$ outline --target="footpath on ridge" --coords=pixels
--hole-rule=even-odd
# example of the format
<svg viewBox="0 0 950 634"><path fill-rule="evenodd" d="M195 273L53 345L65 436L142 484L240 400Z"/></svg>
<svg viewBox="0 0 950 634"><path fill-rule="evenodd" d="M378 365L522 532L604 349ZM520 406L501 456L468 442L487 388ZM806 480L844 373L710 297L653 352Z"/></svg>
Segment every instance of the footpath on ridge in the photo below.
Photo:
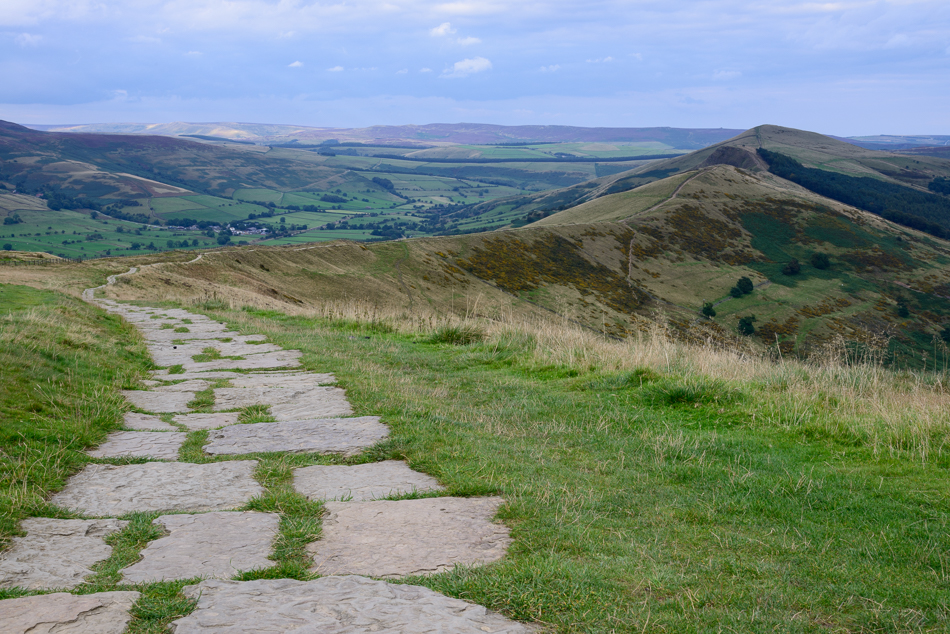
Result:
<svg viewBox="0 0 950 634"><path fill-rule="evenodd" d="M396 500L381 499L406 493L442 491L438 481L395 460L355 465L319 465L295 469L292 487L312 501L324 501L322 535L306 547L318 578L307 582L290 579L232 581L240 573L276 565L270 557L280 530L281 514L244 510L250 501L266 491L255 478L258 460L246 456L266 452L356 455L389 436L389 429L375 416L354 417L344 390L334 386L334 376L301 370L300 351L284 350L258 336L241 335L204 316L177 309L164 310L95 299L92 288L83 297L135 324L144 335L157 366L145 389L123 392L133 409L125 415L123 428L87 454L103 461L90 463L50 500L86 519L30 518L21 524L27 536L14 538L11 548L0 555L0 587L55 592L0 601L0 628L5 634L68 633L122 634L129 627L130 610L141 596L133 584L199 578L202 582L184 587L183 595L198 602L193 612L168 626L174 634L278 632L528 633L536 628L422 587L387 583L384 579L437 573L457 565L480 565L502 558L510 542L507 528L492 521L503 499L432 497ZM123 568L121 585L132 590L70 595L113 550L104 540L130 523L118 518L133 512L163 513L153 522L165 535L148 543L137 562ZM208 430L203 453L218 460L200 463L181 461L189 434ZM274 422L241 422L239 412L250 405L267 412ZM213 393L211 412L197 413L188 409L198 393ZM105 460L126 457L146 458L137 464L110 464Z"/></svg>

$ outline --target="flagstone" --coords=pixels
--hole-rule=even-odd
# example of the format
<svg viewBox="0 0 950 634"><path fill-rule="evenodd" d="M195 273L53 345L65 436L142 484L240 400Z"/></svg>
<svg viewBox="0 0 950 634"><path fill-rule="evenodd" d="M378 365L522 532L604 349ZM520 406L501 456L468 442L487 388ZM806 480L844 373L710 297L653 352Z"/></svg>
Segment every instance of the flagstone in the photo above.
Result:
<svg viewBox="0 0 950 634"><path fill-rule="evenodd" d="M163 460L177 460L179 449L186 439L188 433L180 432L120 431L109 434L105 442L95 449L85 452L92 457L104 458L128 456L139 457L146 457Z"/></svg>
<svg viewBox="0 0 950 634"><path fill-rule="evenodd" d="M183 595L198 602L192 614L172 622L170 631L176 634L203 634L207 633L252 634L263 632L319 632L323 634L360 634L371 632L382 634L524 634L537 631L535 627L510 620L481 606L445 596L422 586L398 585L356 576L329 576L306 582L289 579L261 580L246 582L209 580L183 588Z"/></svg>
<svg viewBox="0 0 950 634"><path fill-rule="evenodd" d="M72 588L80 584L86 576L92 574L91 568L95 563L107 559L111 554L113 548L104 542L105 537L124 528L129 522L112 519L92 520L37 518L31 518L21 521L21 529L26 532L26 536L12 538L12 546L0 555L0 588L18 587L31 590L62 588Z"/></svg>
<svg viewBox="0 0 950 634"><path fill-rule="evenodd" d="M252 477L258 461L246 460L201 464L170 462L153 462L120 466L101 464L90 464L70 479L65 488L50 499L53 504L94 516L118 516L128 512L211 511L238 508L265 491Z"/></svg>
<svg viewBox="0 0 950 634"><path fill-rule="evenodd" d="M130 583L142 583L198 577L229 578L241 572L271 567L276 563L268 558L279 527L279 515L271 513L247 512L214 512L195 515L180 514L160 516L153 523L162 526L169 534L148 544L141 554L142 559L122 571L123 581Z"/></svg>
<svg viewBox="0 0 950 634"><path fill-rule="evenodd" d="M209 442L203 449L210 455L225 455L283 451L295 453L339 453L345 456L354 455L378 442L389 435L388 427L379 422L379 417L368 417L307 420L284 422L233 425L216 431L209 432Z"/></svg>
<svg viewBox="0 0 950 634"><path fill-rule="evenodd" d="M355 574L383 578L395 578L413 575L429 575L453 568L456 564L469 565L483 564L502 558L511 542L507 527L491 521L504 501L498 497L468 498L441 497L400 501L326 502L321 539L308 545L306 550L313 555L314 565L311 570L322 575Z"/></svg>
<svg viewBox="0 0 950 634"><path fill-rule="evenodd" d="M141 595L137 592L127 591L89 594L78 596L66 593L57 593L22 597L0 601L0 621L4 634L123 634L131 619L128 611Z"/></svg>
<svg viewBox="0 0 950 634"><path fill-rule="evenodd" d="M194 399L195 392L167 392L123 390L122 394L133 406L146 411L158 413L185 412L190 411L186 404Z"/></svg>
<svg viewBox="0 0 950 634"><path fill-rule="evenodd" d="M176 432L180 430L176 427L163 421L157 416L137 413L133 412L127 412L124 416L124 420L123 425L130 429L138 431L169 431Z"/></svg>
<svg viewBox="0 0 950 634"><path fill-rule="evenodd" d="M237 424L239 416L238 412L232 413L189 414L182 414L172 417L175 422L183 425L188 429L193 431L197 430L214 429L220 428L225 426Z"/></svg>
<svg viewBox="0 0 950 634"><path fill-rule="evenodd" d="M214 390L215 402L214 410L219 411L237 409L254 405L267 405L278 422L350 415L353 411L342 388L307 385L299 387L291 380L286 387L263 386L219 388Z"/></svg>
<svg viewBox="0 0 950 634"><path fill-rule="evenodd" d="M415 492L438 491L443 490L436 479L424 474L414 471L402 461L389 460L385 461L351 466L343 465L319 465L294 469L293 487L311 500L341 500L357 502L384 498L393 495Z"/></svg>

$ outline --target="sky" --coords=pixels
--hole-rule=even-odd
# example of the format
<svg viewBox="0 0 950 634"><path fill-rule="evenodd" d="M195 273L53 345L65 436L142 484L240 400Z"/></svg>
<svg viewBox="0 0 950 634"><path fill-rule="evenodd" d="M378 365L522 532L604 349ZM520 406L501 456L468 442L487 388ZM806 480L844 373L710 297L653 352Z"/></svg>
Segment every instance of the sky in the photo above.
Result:
<svg viewBox="0 0 950 634"><path fill-rule="evenodd" d="M807 2L791 0L345 0L1 0L0 5L0 119L26 124L234 121L336 127L463 122L584 126L745 128L770 123L840 135L907 134L950 134L950 0Z"/></svg>

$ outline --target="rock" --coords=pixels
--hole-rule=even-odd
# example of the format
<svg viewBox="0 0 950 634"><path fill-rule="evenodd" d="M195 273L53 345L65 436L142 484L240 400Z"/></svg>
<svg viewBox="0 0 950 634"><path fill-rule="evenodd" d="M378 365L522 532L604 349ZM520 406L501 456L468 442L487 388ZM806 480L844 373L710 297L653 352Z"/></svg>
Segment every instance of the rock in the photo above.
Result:
<svg viewBox="0 0 950 634"><path fill-rule="evenodd" d="M129 522L114 519L92 520L33 518L24 520L20 526L28 534L24 537L14 537L10 548L0 555L0 588L20 587L25 589L36 590L59 588L72 588L80 584L86 576L92 574L91 566L109 557L113 549L104 542L104 537L124 528Z"/></svg>
<svg viewBox="0 0 950 634"><path fill-rule="evenodd" d="M389 435L388 427L379 422L379 417L358 417L360 418L307 420L289 422L234 425L209 433L209 443L203 448L210 455L224 455L284 451L298 453L310 452L319 453L339 453L347 456L356 454Z"/></svg>
<svg viewBox="0 0 950 634"><path fill-rule="evenodd" d="M182 414L174 416L173 420L177 423L181 424L190 430L216 429L225 426L237 424L239 415L236 411L235 413L190 414Z"/></svg>
<svg viewBox="0 0 950 634"><path fill-rule="evenodd" d="M526 634L537 629L508 619L483 607L445 596L421 586L396 585L355 576L321 578L305 582L287 579L242 582L211 580L183 588L184 596L198 600L196 611L172 623L169 630L175 634L203 634L207 633L254 634L265 632L283 633L358 634L372 632L380 634Z"/></svg>
<svg viewBox="0 0 950 634"><path fill-rule="evenodd" d="M336 379L334 375L325 373L297 372L269 372L265 373L243 374L231 381L231 388L271 388L294 389L308 389L319 386L335 383Z"/></svg>
<svg viewBox="0 0 950 634"><path fill-rule="evenodd" d="M307 549L313 556L315 564L311 570L322 575L341 574L356 574L384 578L431 574L450 569L457 564L470 565L489 563L503 557L511 541L507 527L491 521L504 501L500 498L458 498L444 497L398 501L344 502L326 502L325 507L329 514L324 519L321 539L308 545Z"/></svg>
<svg viewBox="0 0 950 634"><path fill-rule="evenodd" d="M124 416L124 420L123 425L130 429L140 431L169 431L176 432L180 430L176 427L164 422L158 416L127 412Z"/></svg>
<svg viewBox="0 0 950 634"><path fill-rule="evenodd" d="M153 391L162 393L175 392L200 392L206 390L211 385L207 380L191 379L179 383L164 385L153 389Z"/></svg>
<svg viewBox="0 0 950 634"><path fill-rule="evenodd" d="M139 457L148 457L160 460L177 460L179 449L186 439L187 433L177 431L171 432L120 431L109 434L106 441L97 448L86 452L89 456L99 458L128 456Z"/></svg>
<svg viewBox="0 0 950 634"><path fill-rule="evenodd" d="M212 511L239 508L264 490L252 477L258 461L248 460L203 464L153 462L119 466L96 464L87 465L82 472L71 478L64 490L52 497L51 503L94 516L116 516L135 511L157 512L184 511Z"/></svg>
<svg viewBox="0 0 950 634"><path fill-rule="evenodd" d="M280 421L289 421L348 415L353 413L343 389L332 387L310 386L306 387L245 387L219 388L214 390L216 411L230 410L255 405L269 405L271 414Z"/></svg>
<svg viewBox="0 0 950 634"><path fill-rule="evenodd" d="M271 567L275 562L267 559L280 526L278 514L251 512L215 512L197 515L164 515L153 522L162 526L171 534L151 542L142 552L142 560L122 570L123 580L128 583L139 583L200 577L229 578L243 571Z"/></svg>
<svg viewBox="0 0 950 634"><path fill-rule="evenodd" d="M137 592L106 592L78 596L62 593L22 597L0 601L0 621L4 634L122 634L131 620L129 610L141 594Z"/></svg>
<svg viewBox="0 0 950 634"><path fill-rule="evenodd" d="M186 362L181 364L185 370L196 371L238 369L260 369L273 368L296 367L300 365L299 359L302 353L296 350L279 350L281 351L258 354L248 354L242 359L222 359L204 362Z"/></svg>
<svg viewBox="0 0 950 634"><path fill-rule="evenodd" d="M443 489L433 477L412 470L404 462L393 460L352 466L336 465L320 465L294 469L293 487L311 500L342 500L358 502L383 498L391 495L419 491L438 491Z"/></svg>
<svg viewBox="0 0 950 634"><path fill-rule="evenodd" d="M200 354L207 348L214 348L223 357L251 355L279 351L280 347L273 344L236 341L223 342L217 339L192 339L185 343L172 344L173 340L166 342L154 342L149 346L149 350L153 357L156 364L163 366L190 363L193 356Z"/></svg>
<svg viewBox="0 0 950 634"><path fill-rule="evenodd" d="M140 409L155 413L178 412L188 412L187 403L194 399L195 394L190 392L180 392L166 393L151 391L143 391L123 390L122 393L131 404Z"/></svg>
<svg viewBox="0 0 950 634"><path fill-rule="evenodd" d="M229 379L237 377L242 375L235 372L225 371L196 372L186 372L179 374L169 374L167 369L151 371L151 375L157 379L164 381L172 381L202 379Z"/></svg>

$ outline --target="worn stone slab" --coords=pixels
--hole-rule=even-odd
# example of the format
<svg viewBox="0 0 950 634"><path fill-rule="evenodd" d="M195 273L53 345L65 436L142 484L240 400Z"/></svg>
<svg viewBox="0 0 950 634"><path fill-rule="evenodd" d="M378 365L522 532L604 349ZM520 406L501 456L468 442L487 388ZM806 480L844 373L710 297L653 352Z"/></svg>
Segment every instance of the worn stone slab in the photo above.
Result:
<svg viewBox="0 0 950 634"><path fill-rule="evenodd" d="M123 390L122 393L131 404L140 409L157 413L184 412L190 411L186 404L195 398L195 392L166 392Z"/></svg>
<svg viewBox="0 0 950 634"><path fill-rule="evenodd" d="M127 412L124 416L124 426L130 429L138 431L167 431L178 432L178 428L161 420L158 416Z"/></svg>
<svg viewBox="0 0 950 634"><path fill-rule="evenodd" d="M3 634L122 634L131 620L129 610L141 595L137 592L107 592L77 596L66 593L57 593L0 600L0 622Z"/></svg>
<svg viewBox="0 0 950 634"><path fill-rule="evenodd" d="M112 548L104 542L104 537L125 527L129 522L113 519L91 520L32 518L23 520L21 527L28 535L13 538L11 547L0 555L0 588L20 587L31 590L62 588L68 589L79 585L87 575L92 574L91 566L111 556Z"/></svg>
<svg viewBox="0 0 950 634"><path fill-rule="evenodd" d="M352 415L352 410L343 389L333 387L317 386L295 387L291 385L287 387L242 387L218 388L214 390L216 411L221 411L241 408L253 405L268 405L271 413L278 421L288 421Z"/></svg>
<svg viewBox="0 0 950 634"><path fill-rule="evenodd" d="M182 414L172 417L175 422L183 425L190 430L194 431L198 430L215 429L230 425L237 424L239 415L236 411L235 413L190 414Z"/></svg>
<svg viewBox="0 0 950 634"><path fill-rule="evenodd" d="M221 356L239 356L259 354L269 352L276 352L282 350L278 345L265 343L251 343L239 341L224 342L217 340L200 339L181 344L163 343L150 345L149 350L153 357L156 364L163 366L167 366L191 362L191 357L202 353L208 347L216 349Z"/></svg>
<svg viewBox="0 0 950 634"><path fill-rule="evenodd" d="M359 417L343 419L323 419L286 422L233 425L217 431L209 432L209 443L203 448L207 453L213 455L245 454L258 452L339 453L347 456L356 454L389 435L388 427L379 422L379 417Z"/></svg>
<svg viewBox="0 0 950 634"><path fill-rule="evenodd" d="M267 372L265 373L244 374L236 376L231 382L231 388L265 388L302 390L324 385L335 383L336 379L333 374L325 373L299 372Z"/></svg>
<svg viewBox="0 0 950 634"><path fill-rule="evenodd" d="M356 574L382 578L395 578L412 575L428 575L450 569L457 564L470 565L483 564L502 558L511 542L507 527L491 521L504 500L496 497L478 498L458 498L444 497L397 501L327 502L321 539L306 546L314 560L313 571L323 575Z"/></svg>
<svg viewBox="0 0 950 634"><path fill-rule="evenodd" d="M226 510L240 507L264 490L252 477L258 461L246 460L204 464L154 462L118 466L98 464L87 465L80 473L70 479L66 487L50 500L54 504L95 516L115 516L134 511L154 512L187 511L192 512Z"/></svg>
<svg viewBox="0 0 950 634"><path fill-rule="evenodd" d="M109 434L105 442L95 449L86 452L89 456L99 458L120 457L124 456L145 457L162 460L177 460L179 449L186 439L187 434L179 431L173 432L121 431Z"/></svg>
<svg viewBox="0 0 950 634"><path fill-rule="evenodd" d="M190 362L181 364L186 371L226 370L231 369L258 369L296 367L300 365L299 359L302 353L296 350L280 350L280 351L258 354L246 355L244 359L237 360L231 359L225 359L203 362Z"/></svg>
<svg viewBox="0 0 950 634"><path fill-rule="evenodd" d="M238 373L226 371L194 372L187 372L179 374L169 374L167 369L151 371L151 375L155 378L162 381L172 381L202 379L230 379L240 376Z"/></svg>
<svg viewBox="0 0 950 634"><path fill-rule="evenodd" d="M173 622L169 630L175 634L198 634L217 633L238 634L279 633L362 634L370 632L382 634L527 634L537 628L510 620L481 606L445 596L422 586L397 585L356 576L330 576L306 582L286 579L243 582L211 580L183 588L184 596L197 600L197 609L189 615Z"/></svg>
<svg viewBox="0 0 950 634"><path fill-rule="evenodd" d="M190 380L185 380L180 383L162 385L153 389L152 391L163 393L178 392L187 392L194 393L204 391L212 384L206 380L196 379Z"/></svg>
<svg viewBox="0 0 950 634"><path fill-rule="evenodd" d="M166 529L170 534L151 542L142 552L142 559L122 571L123 580L129 583L139 583L200 577L211 578L229 578L241 572L271 567L276 563L268 559L279 525L279 515L271 513L247 512L215 512L197 515L164 515L152 522Z"/></svg>
<svg viewBox="0 0 950 634"><path fill-rule="evenodd" d="M433 477L414 471L402 461L390 460L352 466L340 465L320 465L294 469L293 485L296 490L312 500L340 500L357 502L384 498L389 496L417 491L439 491L444 490Z"/></svg>

